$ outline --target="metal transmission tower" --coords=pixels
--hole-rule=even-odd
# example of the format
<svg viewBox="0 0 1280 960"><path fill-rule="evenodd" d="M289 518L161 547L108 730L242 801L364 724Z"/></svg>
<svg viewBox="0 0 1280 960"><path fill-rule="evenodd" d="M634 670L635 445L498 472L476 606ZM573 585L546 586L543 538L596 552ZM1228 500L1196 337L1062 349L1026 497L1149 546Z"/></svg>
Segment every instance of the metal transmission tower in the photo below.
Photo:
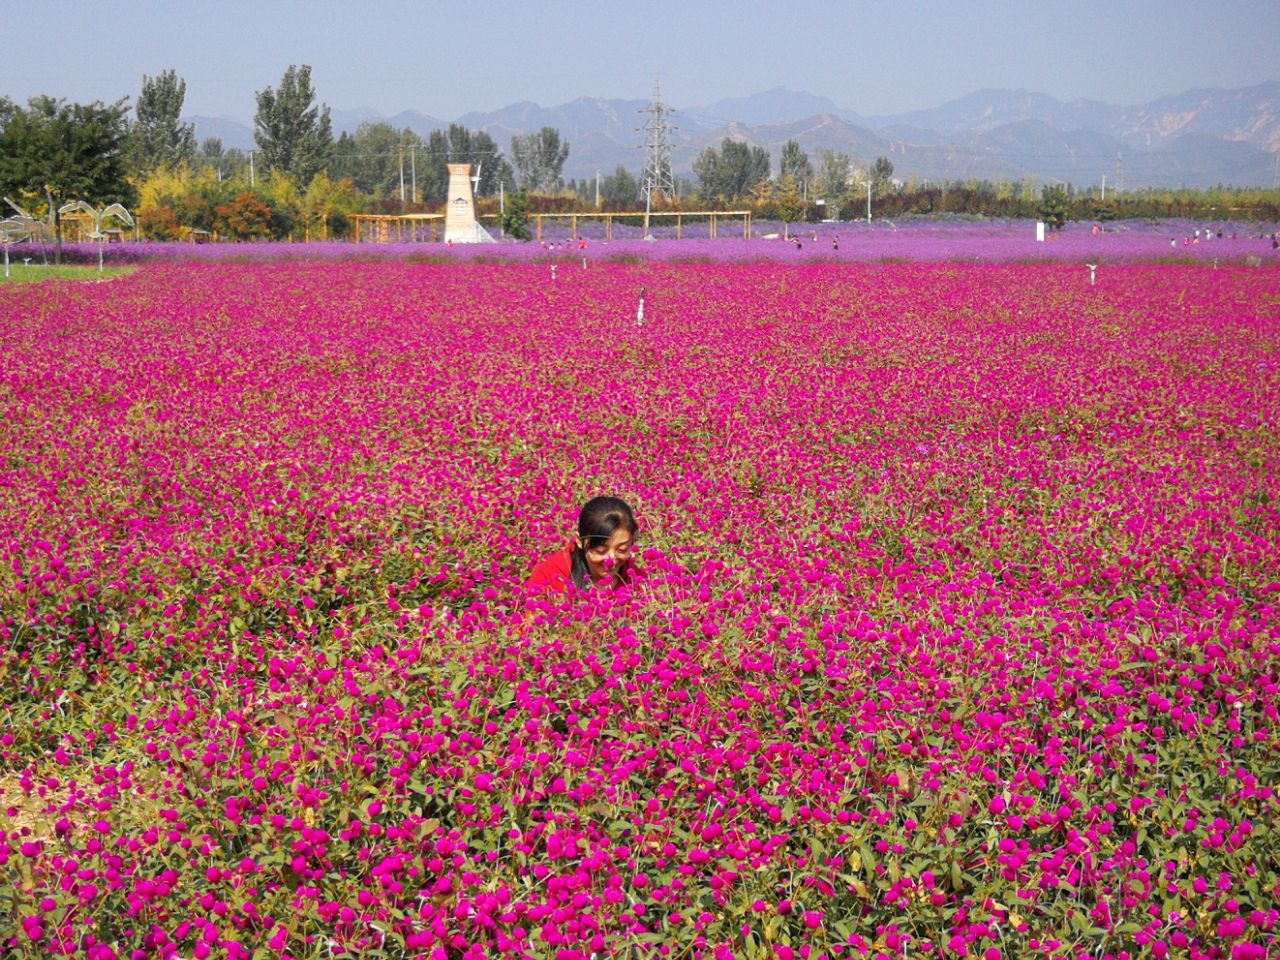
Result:
<svg viewBox="0 0 1280 960"><path fill-rule="evenodd" d="M648 114L649 118L642 129L646 134L646 159L641 181L641 195L646 203L646 210L651 206L653 191L659 191L668 198L675 198L676 192L670 157L671 153L670 131L678 129L666 119L673 111L661 101L660 81L656 79L653 99L649 106L639 112Z"/></svg>
<svg viewBox="0 0 1280 960"><path fill-rule="evenodd" d="M1123 191L1123 159L1122 152L1118 151L1116 159L1116 192Z"/></svg>

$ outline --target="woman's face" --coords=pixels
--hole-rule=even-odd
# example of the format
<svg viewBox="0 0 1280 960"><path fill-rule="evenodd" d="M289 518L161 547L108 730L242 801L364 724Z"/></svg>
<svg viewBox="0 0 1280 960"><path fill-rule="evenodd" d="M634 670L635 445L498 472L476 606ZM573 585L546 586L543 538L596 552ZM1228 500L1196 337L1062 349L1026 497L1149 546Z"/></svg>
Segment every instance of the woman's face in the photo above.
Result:
<svg viewBox="0 0 1280 960"><path fill-rule="evenodd" d="M624 526L619 526L605 543L587 547L579 539L578 544L584 551L591 580L598 583L616 579L631 562L634 543L634 534Z"/></svg>

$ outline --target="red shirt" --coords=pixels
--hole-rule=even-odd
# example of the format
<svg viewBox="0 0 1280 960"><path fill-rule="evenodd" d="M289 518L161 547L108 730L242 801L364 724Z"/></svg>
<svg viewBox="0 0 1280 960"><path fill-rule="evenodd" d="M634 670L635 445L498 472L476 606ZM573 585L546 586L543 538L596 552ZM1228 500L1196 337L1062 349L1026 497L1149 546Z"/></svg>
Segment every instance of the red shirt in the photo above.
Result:
<svg viewBox="0 0 1280 960"><path fill-rule="evenodd" d="M546 558L536 566L526 584L526 589L532 593L566 593L572 581L571 570L571 557L576 545L571 541L566 548Z"/></svg>
<svg viewBox="0 0 1280 960"><path fill-rule="evenodd" d="M572 540L564 549L542 560L534 569L526 583L526 591L535 594L548 593L565 594L573 583L571 568L572 554L576 548ZM613 587L617 589L629 583L637 572L634 566L628 563L614 580Z"/></svg>

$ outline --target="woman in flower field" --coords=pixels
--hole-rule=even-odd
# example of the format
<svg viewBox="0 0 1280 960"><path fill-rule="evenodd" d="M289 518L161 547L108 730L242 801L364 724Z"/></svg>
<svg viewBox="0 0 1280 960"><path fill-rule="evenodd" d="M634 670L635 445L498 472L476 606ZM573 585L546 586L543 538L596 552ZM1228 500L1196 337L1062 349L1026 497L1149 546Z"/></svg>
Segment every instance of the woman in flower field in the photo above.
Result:
<svg viewBox="0 0 1280 960"><path fill-rule="evenodd" d="M633 554L638 527L632 508L624 501L615 497L599 496L588 501L581 510L577 525L577 535L564 549L548 557L536 566L527 583L528 590L534 593L566 593L571 583L579 590L587 589L588 583L598 586L610 584L616 589L629 583L634 575Z"/></svg>

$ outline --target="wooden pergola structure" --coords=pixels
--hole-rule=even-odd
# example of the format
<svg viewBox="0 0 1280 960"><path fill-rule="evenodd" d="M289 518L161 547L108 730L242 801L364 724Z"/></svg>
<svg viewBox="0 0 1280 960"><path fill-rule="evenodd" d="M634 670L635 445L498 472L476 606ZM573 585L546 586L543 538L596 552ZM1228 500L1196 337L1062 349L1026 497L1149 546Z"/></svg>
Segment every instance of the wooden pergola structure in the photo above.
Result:
<svg viewBox="0 0 1280 960"><path fill-rule="evenodd" d="M728 211L584 212L528 213L535 226L535 239L542 241L544 223L568 221L572 239L578 240L579 222L603 222L606 241L613 240L614 221L639 221L643 226L643 236L649 236L651 225L656 221L669 223L674 220L676 239L682 239L684 226L691 221L704 220L709 221L709 238L716 239L721 220L741 221L743 239L751 237L752 213L749 209ZM366 242L381 244L438 241L445 214L413 213L409 214L358 214L350 216L355 244ZM498 214L485 214L482 219L495 220Z"/></svg>
<svg viewBox="0 0 1280 960"><path fill-rule="evenodd" d="M95 222L91 215L81 212L68 212L60 215L64 243L84 243L98 239L95 233ZM113 243L122 242L130 237L125 231L117 227L103 230L103 235L107 243Z"/></svg>
<svg viewBox="0 0 1280 960"><path fill-rule="evenodd" d="M544 221L569 220L571 236L575 241L578 236L578 222L583 221L603 221L605 229L605 240L613 240L613 222L618 219L642 221L644 236L650 236L651 221L664 218L675 221L676 239L681 239L685 221L692 219L709 219L709 238L717 238L718 221L722 218L741 219L743 239L750 239L752 212L748 210L731 211L673 211L622 213L617 212L533 213L528 215L535 223L535 239L541 241Z"/></svg>
<svg viewBox="0 0 1280 960"><path fill-rule="evenodd" d="M445 214L412 213L395 215L354 214L350 218L355 243L369 242L380 244L436 241L439 237L438 227L444 224Z"/></svg>

